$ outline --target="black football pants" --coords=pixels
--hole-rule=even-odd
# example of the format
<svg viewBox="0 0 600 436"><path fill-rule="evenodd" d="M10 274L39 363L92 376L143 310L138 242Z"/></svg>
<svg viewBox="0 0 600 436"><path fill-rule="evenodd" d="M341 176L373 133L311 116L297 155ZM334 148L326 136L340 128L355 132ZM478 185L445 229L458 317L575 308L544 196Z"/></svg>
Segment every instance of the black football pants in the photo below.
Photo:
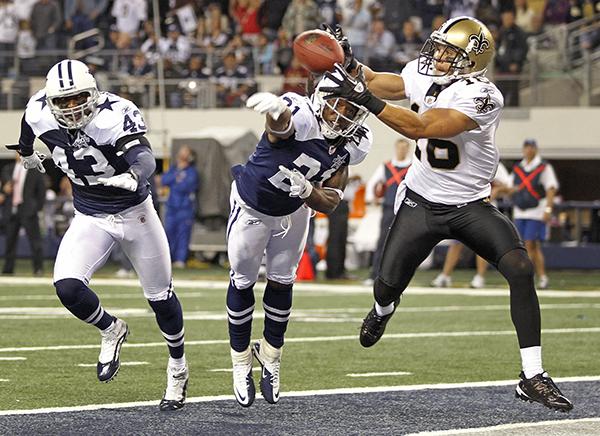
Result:
<svg viewBox="0 0 600 436"><path fill-rule="evenodd" d="M455 206L432 203L409 189L387 235L384 246L379 273L374 286L375 299L380 305L385 306L398 299L412 278L416 269L440 241L446 239L457 239L498 269L509 282L511 300L511 316L516 328L521 348L540 344L540 322L539 305L535 291L533 269L514 224L486 199L479 200Z"/></svg>

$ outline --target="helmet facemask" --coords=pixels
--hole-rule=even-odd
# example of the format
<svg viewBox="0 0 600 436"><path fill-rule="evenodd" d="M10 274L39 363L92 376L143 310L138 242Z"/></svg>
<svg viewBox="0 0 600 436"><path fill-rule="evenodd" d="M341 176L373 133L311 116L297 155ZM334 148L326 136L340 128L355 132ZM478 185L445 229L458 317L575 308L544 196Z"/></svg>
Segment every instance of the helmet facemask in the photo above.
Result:
<svg viewBox="0 0 600 436"><path fill-rule="evenodd" d="M471 74L471 68L473 64L465 50L447 42L435 30L422 47L418 60L418 70L421 74L434 77L434 81L439 84L445 84L460 78L483 74L486 70Z"/></svg>
<svg viewBox="0 0 600 436"><path fill-rule="evenodd" d="M53 97L47 97L47 102L53 115L60 126L69 129L81 129L89 123L95 114L99 98L99 94L98 90L94 88L79 90L72 93Z"/></svg>

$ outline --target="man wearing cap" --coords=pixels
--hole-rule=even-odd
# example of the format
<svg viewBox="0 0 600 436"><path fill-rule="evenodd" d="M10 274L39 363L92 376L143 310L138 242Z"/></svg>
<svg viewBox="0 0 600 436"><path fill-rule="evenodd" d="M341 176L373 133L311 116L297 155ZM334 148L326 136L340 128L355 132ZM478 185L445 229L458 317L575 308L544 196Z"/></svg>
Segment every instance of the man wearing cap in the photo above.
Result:
<svg viewBox="0 0 600 436"><path fill-rule="evenodd" d="M526 248L535 268L539 280L538 289L547 289L549 282L545 270L545 263L541 245L546 238L546 226L552 215L555 194L558 188L558 182L552 165L543 159L538 152L537 142L533 139L526 139L523 145L523 160L513 165L512 184L512 199L514 206L513 216L517 229L524 240Z"/></svg>

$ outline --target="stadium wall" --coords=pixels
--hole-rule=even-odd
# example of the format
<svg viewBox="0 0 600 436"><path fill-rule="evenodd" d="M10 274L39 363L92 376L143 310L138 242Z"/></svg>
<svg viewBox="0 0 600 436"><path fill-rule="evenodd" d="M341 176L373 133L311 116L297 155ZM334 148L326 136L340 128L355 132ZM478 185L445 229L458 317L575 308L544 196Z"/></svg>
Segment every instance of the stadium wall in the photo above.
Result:
<svg viewBox="0 0 600 436"><path fill-rule="evenodd" d="M525 138L536 138L543 156L550 159L600 159L600 129L598 125L600 118L600 108L533 108L531 109L506 109L496 136L502 159L515 159L521 157L521 145ZM167 156L172 136L177 136L209 127L245 127L260 135L264 126L264 118L252 111L242 109L184 110L171 109L163 111L153 109L144 111L147 124L152 131L148 135L157 158ZM390 158L393 150L392 145L398 135L378 120L371 117L368 122L374 132L375 141L373 149L364 163L352 169L354 173L367 179L378 164ZM11 144L17 142L22 111L7 111L0 113L0 138L1 144ZM12 155L7 150L1 149L0 158L8 158Z"/></svg>

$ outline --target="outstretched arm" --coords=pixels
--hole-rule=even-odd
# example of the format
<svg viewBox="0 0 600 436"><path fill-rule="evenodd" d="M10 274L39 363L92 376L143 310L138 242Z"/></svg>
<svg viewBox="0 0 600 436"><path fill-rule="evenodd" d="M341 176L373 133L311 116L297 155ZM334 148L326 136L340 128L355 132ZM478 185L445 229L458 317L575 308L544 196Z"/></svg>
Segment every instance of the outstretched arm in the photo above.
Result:
<svg viewBox="0 0 600 436"><path fill-rule="evenodd" d="M361 67L364 74L366 85L373 94L379 98L390 100L402 100L406 98L404 80L401 75L391 73L379 72L375 72L367 66L361 64Z"/></svg>
<svg viewBox="0 0 600 436"><path fill-rule="evenodd" d="M291 111L283 100L279 97L271 93L265 92L260 92L252 95L246 102L246 106L262 114L266 114L266 123L265 128L269 140L272 144L282 139L286 139L294 134L294 127L291 121Z"/></svg>

